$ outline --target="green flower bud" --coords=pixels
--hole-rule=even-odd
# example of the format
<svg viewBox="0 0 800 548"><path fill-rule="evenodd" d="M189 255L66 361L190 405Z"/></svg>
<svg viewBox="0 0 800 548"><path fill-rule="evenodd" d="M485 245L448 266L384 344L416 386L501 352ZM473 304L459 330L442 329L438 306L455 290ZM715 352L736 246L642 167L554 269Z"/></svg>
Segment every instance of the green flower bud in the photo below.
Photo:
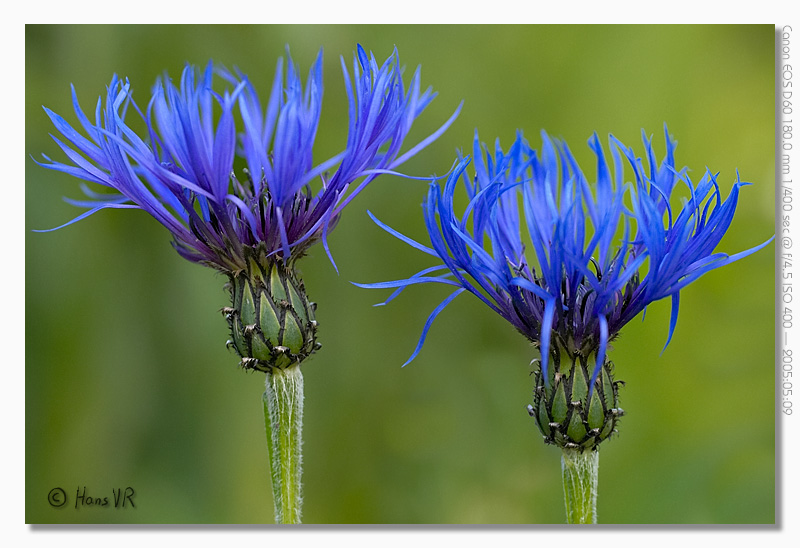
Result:
<svg viewBox="0 0 800 548"><path fill-rule="evenodd" d="M287 267L279 257L260 261L250 258L248 270L229 274L232 306L222 310L229 324L231 335L228 345L233 347L242 359L241 364L244 368L268 372L274 368L284 369L302 361L321 346L316 340L317 324L314 313L316 304L309 301L302 282L291 266Z"/></svg>
<svg viewBox="0 0 800 548"><path fill-rule="evenodd" d="M618 386L623 383L613 379L613 364L607 357L589 397L589 385L596 358L594 354L587 356L565 350L554 344L546 383L540 367L535 372L534 404L528 407L529 414L534 417L546 443L569 449L594 449L614 432L618 420L625 413L618 406Z"/></svg>

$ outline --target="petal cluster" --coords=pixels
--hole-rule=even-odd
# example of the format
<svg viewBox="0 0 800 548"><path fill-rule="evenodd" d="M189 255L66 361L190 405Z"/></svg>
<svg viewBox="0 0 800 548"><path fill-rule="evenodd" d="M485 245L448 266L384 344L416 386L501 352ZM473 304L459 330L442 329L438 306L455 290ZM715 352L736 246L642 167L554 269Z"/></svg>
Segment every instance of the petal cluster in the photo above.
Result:
<svg viewBox="0 0 800 548"><path fill-rule="evenodd" d="M114 75L104 99L98 99L92 122L80 107L73 87L73 107L83 132L78 131L57 114L44 108L62 137L52 136L69 160L65 162L54 161L46 156L42 166L61 171L104 187L102 193L84 185L85 200L69 201L88 210L66 225L106 208L137 208L148 212L172 233L176 250L185 258L229 273L242 270L254 248L260 256L292 261L303 255L308 247L321 239L328 255L327 233L336 223L343 208L378 175L392 171L437 138L452 123L461 108L437 131L401 155L402 144L414 121L436 95L429 89L421 92L419 68L406 87L396 50L382 65L359 45L352 64L352 77L343 58L342 64L349 102L347 143L342 152L317 164L312 153L320 117L323 92L321 51L310 70L304 85L287 51L288 62L279 59L272 88L264 107L248 77L238 71L215 70L211 63L202 70L187 65L178 84L166 77L157 80L145 109L135 103L130 83ZM220 79L228 88L221 92L214 90Z"/></svg>
<svg viewBox="0 0 800 548"><path fill-rule="evenodd" d="M680 290L710 270L729 264L766 246L771 240L731 256L714 250L733 220L740 189L744 184L738 177L728 197L722 200L716 174L706 171L699 181L693 182L685 169L677 171L673 160L676 143L665 129L666 156L657 163L651 140L644 136L645 160L611 135L609 139L610 163L596 134L588 142L596 158L596 176L590 184L567 145L543 133L541 150L532 149L520 131L507 153L497 143L493 153L475 137L473 155L474 179L466 174L470 159L461 157L442 188L432 181L423 210L431 245L426 247L376 220L381 227L407 243L437 259L437 264L407 279L359 286L375 288L397 288L387 302L408 286L420 283L440 283L457 288L430 315L410 362L419 353L433 320L456 296L465 291L472 293L540 347L544 377L551 357L562 349L575 356L597 355L590 387L603 366L609 341L651 302L670 296L673 302L667 345L676 325ZM676 188L685 187L683 205L677 209L670 204ZM461 201L459 193L466 193L467 206L457 214L455 203Z"/></svg>

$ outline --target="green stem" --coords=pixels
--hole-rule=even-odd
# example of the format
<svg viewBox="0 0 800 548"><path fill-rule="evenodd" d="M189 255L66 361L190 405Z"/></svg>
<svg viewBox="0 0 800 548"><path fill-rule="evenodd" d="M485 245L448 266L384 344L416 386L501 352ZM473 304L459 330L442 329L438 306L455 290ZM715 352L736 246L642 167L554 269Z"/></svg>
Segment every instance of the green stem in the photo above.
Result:
<svg viewBox="0 0 800 548"><path fill-rule="evenodd" d="M285 369L273 368L266 375L266 388L263 398L268 447L270 455L270 463L276 524L300 524L302 497L301 487L302 465L303 377L298 364Z"/></svg>
<svg viewBox="0 0 800 548"><path fill-rule="evenodd" d="M563 448L562 453L562 475L565 499L567 518L568 524L597 524L596 506L598 477L598 467L599 453L595 450L585 450L581 452L577 450Z"/></svg>

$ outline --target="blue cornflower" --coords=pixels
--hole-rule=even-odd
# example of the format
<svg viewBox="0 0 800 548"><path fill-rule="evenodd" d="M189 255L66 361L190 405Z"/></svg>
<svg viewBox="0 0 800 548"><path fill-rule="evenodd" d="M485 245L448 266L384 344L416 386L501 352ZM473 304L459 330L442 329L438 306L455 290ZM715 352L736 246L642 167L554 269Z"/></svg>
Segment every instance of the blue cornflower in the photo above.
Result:
<svg viewBox="0 0 800 548"><path fill-rule="evenodd" d="M400 148L413 123L435 96L430 88L421 92L419 67L405 88L397 50L381 65L359 45L353 61L352 80L345 61L341 61L349 104L349 128L344 151L315 165L312 150L319 122L323 91L321 50L304 85L290 57L284 74L283 59L279 59L272 88L265 109L247 76L208 64L204 71L187 65L177 86L166 76L155 83L149 103L143 111L134 100L130 83L113 76L104 102L98 98L93 124L84 113L72 88L74 111L86 135L81 134L56 113L44 108L63 139L52 136L69 160L68 164L47 159L42 165L106 187L103 194L83 185L86 200L68 202L88 209L63 227L105 208L144 209L172 233L174 247L183 258L222 271L230 277L232 306L224 310L232 331L232 342L245 367L266 370L299 362L317 347L313 303L309 302L293 264L313 244L321 240L330 258L327 235L337 222L344 207L378 175L392 171L439 137L458 115L460 107L442 127L401 155ZM146 124L146 134L138 134L125 119L132 109ZM229 85L222 94L213 90L215 75ZM247 167L236 173L236 159Z"/></svg>
<svg viewBox="0 0 800 548"><path fill-rule="evenodd" d="M373 288L397 288L386 303L412 284L437 283L457 287L429 316L410 361L416 357L436 316L457 296L467 290L508 321L540 349L535 406L531 408L547 441L569 447L591 448L609 435L621 410L616 407L617 389L607 355L608 345L628 323L654 301L670 296L672 303L667 345L674 331L678 315L680 290L706 273L755 252L772 240L733 255L713 252L732 221L742 183L738 177L728 198L722 201L716 175L708 171L695 183L684 170L675 169L674 154L676 143L665 130L667 151L658 165L650 140L643 135L647 163L613 136L609 137L613 162L610 166L596 134L588 142L597 159L596 184L590 185L566 144L552 139L542 132L542 150L532 149L520 132L506 154L497 142L493 155L475 136L473 156L475 176L471 181L466 171L470 158L460 158L442 189L432 181L423 210L431 247L418 243L373 218L384 230L442 262L400 281L356 285ZM679 210L670 205L670 196L681 181L690 194ZM469 201L461 217L456 214L454 202L461 182ZM626 182L626 170L634 176Z"/></svg>

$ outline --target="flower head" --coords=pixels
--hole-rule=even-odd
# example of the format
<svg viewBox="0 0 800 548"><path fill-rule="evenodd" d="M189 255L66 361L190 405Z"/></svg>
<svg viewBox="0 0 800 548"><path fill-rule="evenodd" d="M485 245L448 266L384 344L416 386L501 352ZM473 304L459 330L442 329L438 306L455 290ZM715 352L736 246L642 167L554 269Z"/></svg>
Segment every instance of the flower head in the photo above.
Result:
<svg viewBox="0 0 800 548"><path fill-rule="evenodd" d="M597 159L595 184L590 184L566 144L542 134L542 150L532 149L520 133L506 154L497 143L493 155L475 136L473 181L467 175L468 158L460 160L442 188L432 182L423 209L431 247L416 242L376 220L380 226L398 238L442 262L406 279L358 286L377 288L398 287L386 303L408 286L421 283L440 283L458 288L430 314L410 362L419 352L434 318L458 295L468 290L514 326L540 349L542 379L551 379L547 362L560 359L562 353L574 360L595 355L586 380L590 394L606 360L608 345L625 325L656 300L671 297L672 309L667 345L677 322L680 290L704 274L753 253L771 241L733 255L714 251L733 219L741 186L747 185L737 178L728 198L722 201L716 175L707 170L698 182L691 181L686 169L676 170L674 160L675 142L665 130L667 149L664 159L657 163L651 141L643 136L646 161L611 135L609 140L613 160L611 165L596 134L588 142ZM680 209L672 207L670 198L677 185L684 184L689 195ZM460 216L455 211L456 192L461 184L470 202ZM626 169L634 176L626 183Z"/></svg>
<svg viewBox="0 0 800 548"><path fill-rule="evenodd" d="M457 116L458 110L439 130L400 156L401 146L414 121L436 95L429 89L421 93L419 67L406 90L396 50L381 66L359 45L353 60L353 81L343 59L342 64L349 102L349 126L346 146L341 153L315 165L312 155L322 104L322 51L311 68L304 87L290 56L284 75L283 58L278 61L273 85L265 109L248 77L237 71L214 70L211 63L203 70L187 65L177 86L166 76L156 82L147 108L143 111L134 100L130 83L114 76L107 90L105 102L98 100L93 124L82 111L73 88L74 111L87 137L74 129L63 118L45 107L46 112L65 140L52 136L71 162L48 161L42 165L106 187L107 194L83 187L88 200L69 202L89 209L66 225L106 208L139 208L149 213L172 233L176 250L186 259L228 272L246 269L250 252L291 261L302 255L309 246L321 239L328 255L327 233L336 223L343 208L379 174L389 173L437 138ZM133 109L146 123L146 135L138 135L125 119ZM221 94L213 90L215 74L231 86ZM237 174L234 164L238 156L247 167ZM322 185L317 191L311 189L318 179ZM353 190L349 187L359 179L364 179Z"/></svg>
<svg viewBox="0 0 800 548"><path fill-rule="evenodd" d="M435 132L402 154L400 149L413 123L436 95L429 89L421 92L419 67L405 87L396 51L381 65L359 45L353 61L352 78L343 59L341 63L349 102L347 142L342 152L317 164L312 156L323 96L321 51L311 69L304 86L290 57L284 74L283 58L278 62L272 89L264 109L250 80L239 71L215 70L210 62L203 71L187 65L177 85L166 76L157 81L145 110L134 101L130 83L113 76L104 102L98 99L93 124L80 107L73 87L73 106L85 136L52 111L44 109L64 139L52 136L69 160L69 164L47 159L42 165L105 187L103 194L83 185L87 200L69 202L88 210L62 227L109 207L144 209L171 232L175 249L186 259L215 268L229 275L231 306L223 309L231 331L230 345L239 353L243 367L268 371L298 363L317 349L315 310L295 269L295 261L320 240L332 261L326 237L337 222L344 207L378 175L391 172L440 136L458 115L460 108ZM134 110L145 124L146 133L138 134L126 118ZM215 75L228 85L222 93L214 90Z"/></svg>

